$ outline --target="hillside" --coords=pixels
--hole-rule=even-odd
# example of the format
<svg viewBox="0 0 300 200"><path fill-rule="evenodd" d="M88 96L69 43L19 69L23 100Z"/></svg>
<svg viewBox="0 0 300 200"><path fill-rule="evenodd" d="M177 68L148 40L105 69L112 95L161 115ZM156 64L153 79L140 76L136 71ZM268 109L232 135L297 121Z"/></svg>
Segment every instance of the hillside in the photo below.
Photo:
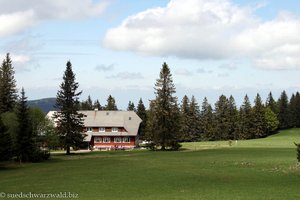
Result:
<svg viewBox="0 0 300 200"><path fill-rule="evenodd" d="M56 102L56 98L42 98L44 99L32 100L28 101L28 106L31 107L35 107L39 108L44 112L46 113L50 111L51 110L57 110L54 107L54 106Z"/></svg>

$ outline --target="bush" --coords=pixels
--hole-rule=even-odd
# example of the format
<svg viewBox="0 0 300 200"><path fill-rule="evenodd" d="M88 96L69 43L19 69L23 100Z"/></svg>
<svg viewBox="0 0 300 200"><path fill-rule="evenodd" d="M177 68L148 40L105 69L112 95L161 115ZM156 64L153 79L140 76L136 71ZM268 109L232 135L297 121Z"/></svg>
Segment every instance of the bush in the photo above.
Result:
<svg viewBox="0 0 300 200"><path fill-rule="evenodd" d="M156 150L156 146L153 142L149 142L151 143L148 143L145 145L147 149L149 149L153 151Z"/></svg>
<svg viewBox="0 0 300 200"><path fill-rule="evenodd" d="M37 150L33 151L29 158L30 161L33 162L40 162L46 160L48 160L50 157L50 152L48 150L44 150L36 149Z"/></svg>
<svg viewBox="0 0 300 200"><path fill-rule="evenodd" d="M295 143L296 147L297 145L297 151L296 149L297 153L297 159L299 163L300 161L300 142L299 144Z"/></svg>
<svg viewBox="0 0 300 200"><path fill-rule="evenodd" d="M179 150L182 145L180 144L176 141L175 141L171 143L171 150L175 150L175 151Z"/></svg>

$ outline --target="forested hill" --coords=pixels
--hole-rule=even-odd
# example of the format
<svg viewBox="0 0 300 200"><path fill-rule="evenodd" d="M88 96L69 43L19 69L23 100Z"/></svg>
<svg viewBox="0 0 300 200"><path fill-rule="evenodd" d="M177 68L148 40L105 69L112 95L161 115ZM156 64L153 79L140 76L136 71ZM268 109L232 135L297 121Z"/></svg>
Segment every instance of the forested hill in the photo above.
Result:
<svg viewBox="0 0 300 200"><path fill-rule="evenodd" d="M50 111L51 110L57 110L54 107L54 106L56 102L56 98L42 98L44 99L33 100L29 100L28 102L28 106L31 107L35 107L39 108L44 112L46 113Z"/></svg>

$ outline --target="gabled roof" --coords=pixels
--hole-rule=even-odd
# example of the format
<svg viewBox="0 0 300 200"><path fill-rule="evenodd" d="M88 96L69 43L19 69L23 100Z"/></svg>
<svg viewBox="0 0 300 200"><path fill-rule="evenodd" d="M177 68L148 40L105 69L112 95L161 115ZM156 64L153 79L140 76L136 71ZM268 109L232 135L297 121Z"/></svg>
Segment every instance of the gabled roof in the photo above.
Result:
<svg viewBox="0 0 300 200"><path fill-rule="evenodd" d="M138 132L139 126L142 121L137 114L133 111L99 111L95 110L93 111L88 110L78 111L84 115L84 126L87 127L123 127L126 129L127 133L123 133L123 135L129 135L136 136ZM47 115L47 117L51 119L56 111L50 111Z"/></svg>

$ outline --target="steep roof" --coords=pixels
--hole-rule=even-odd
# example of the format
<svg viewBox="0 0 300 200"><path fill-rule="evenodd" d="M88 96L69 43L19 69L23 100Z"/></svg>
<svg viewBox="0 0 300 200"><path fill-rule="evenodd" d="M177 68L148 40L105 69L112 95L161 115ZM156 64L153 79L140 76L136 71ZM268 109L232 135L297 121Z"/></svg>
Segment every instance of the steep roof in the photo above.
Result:
<svg viewBox="0 0 300 200"><path fill-rule="evenodd" d="M93 111L88 110L78 111L84 115L84 126L87 127L123 127L126 129L127 133L123 133L122 135L130 135L134 136L137 135L139 126L142 121L137 114L133 111L99 111L95 110ZM49 119L53 119L53 116L56 111L48 111L50 112L46 115ZM108 133L104 134L107 135Z"/></svg>

